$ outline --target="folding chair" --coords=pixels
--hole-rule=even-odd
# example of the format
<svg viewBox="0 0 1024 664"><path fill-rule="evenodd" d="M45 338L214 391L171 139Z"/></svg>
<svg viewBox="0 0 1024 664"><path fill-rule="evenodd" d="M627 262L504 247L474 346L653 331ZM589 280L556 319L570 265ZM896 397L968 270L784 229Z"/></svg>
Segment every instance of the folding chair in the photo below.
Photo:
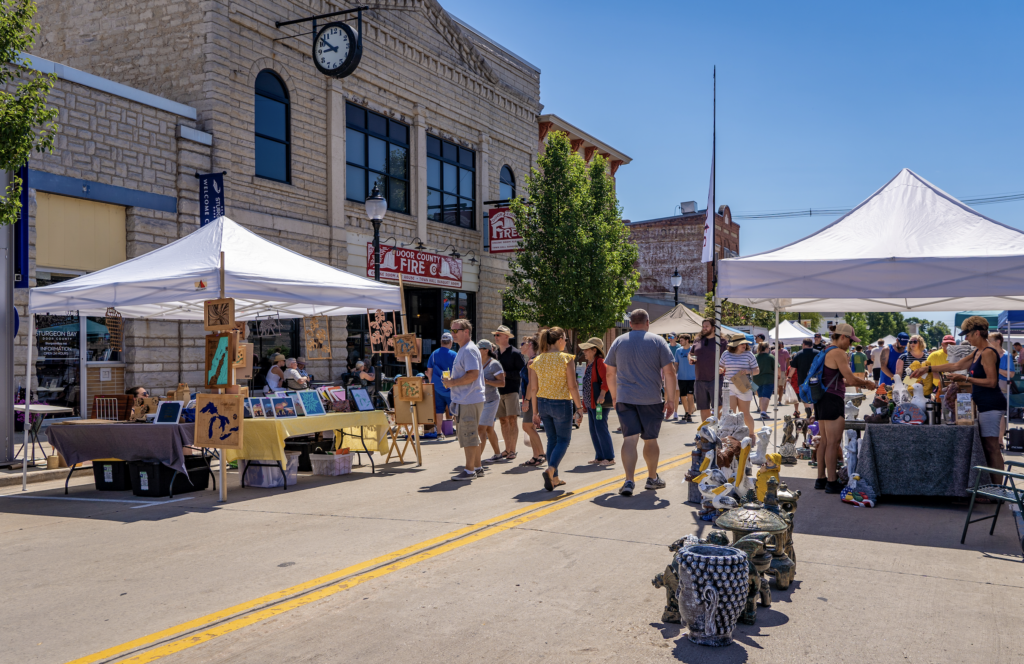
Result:
<svg viewBox="0 0 1024 664"><path fill-rule="evenodd" d="M1014 516L1022 549L1024 552L1024 493L1024 485L1018 488L1015 483L1016 479L1024 482L1024 474L1017 473L980 466L975 466L973 470L977 471L975 486L967 489L971 494L969 509L961 540L963 545L970 524L989 519L993 520L989 535L993 535L996 522L1003 503L1009 501L1015 504L1016 508ZM997 501L996 512L992 515L971 521L975 499L980 496ZM1002 483L980 485L981 475L984 471L994 477L998 476L1002 477ZM1024 468L1024 463L1007 461L1005 466Z"/></svg>

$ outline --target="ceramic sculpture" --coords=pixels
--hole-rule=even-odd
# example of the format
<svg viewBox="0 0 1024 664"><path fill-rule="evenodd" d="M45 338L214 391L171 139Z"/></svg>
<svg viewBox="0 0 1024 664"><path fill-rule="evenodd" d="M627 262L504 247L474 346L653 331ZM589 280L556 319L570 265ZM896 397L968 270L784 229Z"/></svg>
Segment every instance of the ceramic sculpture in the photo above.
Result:
<svg viewBox="0 0 1024 664"><path fill-rule="evenodd" d="M724 438L730 436L738 440L750 435L749 429L745 425L742 413L730 413L722 416L717 433L720 438Z"/></svg>
<svg viewBox="0 0 1024 664"><path fill-rule="evenodd" d="M745 606L749 584L748 565L746 554L737 548L700 544L677 551L678 582L676 596L682 618L688 626L688 639L693 643L710 646L724 646L732 643L732 634L737 621Z"/></svg>
<svg viewBox="0 0 1024 664"><path fill-rule="evenodd" d="M655 576L652 583L656 589L664 588L666 592L666 604L662 617L662 622L678 624L682 622L676 595L678 584L678 558L674 555L665 571ZM702 544L709 544L723 546L729 546L729 538L725 532L713 529L704 540L699 539L696 535L690 534L672 543L668 548L673 554L683 549Z"/></svg>
<svg viewBox="0 0 1024 664"><path fill-rule="evenodd" d="M779 497L782 485L774 477L768 480L768 488L764 505L764 509L781 516L787 522L787 528L785 532L777 536L777 545L772 552L772 560L769 572L775 577L777 586L784 590L789 586L796 573L796 559L792 536L796 504L796 499L800 496L798 491L794 497L791 493L788 503L789 509L783 511Z"/></svg>
<svg viewBox="0 0 1024 664"><path fill-rule="evenodd" d="M852 474L848 485L841 490L840 497L843 502L860 507L875 507L876 503L876 496L872 487L857 474Z"/></svg>
<svg viewBox="0 0 1024 664"><path fill-rule="evenodd" d="M856 472L857 457L860 440L858 436L858 432L854 430L846 430L844 433L844 441L842 451L848 472L852 474Z"/></svg>
<svg viewBox="0 0 1024 664"><path fill-rule="evenodd" d="M764 532L776 535L776 545L772 551L772 561L766 573L773 575L777 587L781 590L787 589L793 580L795 573L795 564L786 552L786 537L792 527L792 514L787 512L776 514L766 509L759 503L750 503L726 512L717 519L716 524L719 528L729 531L734 543L743 537L752 533ZM773 492L779 486L776 479L772 483Z"/></svg>
<svg viewBox="0 0 1024 664"><path fill-rule="evenodd" d="M734 480L736 497L743 503L748 502L756 495L755 486L751 472L752 469L750 461L751 439L747 436L741 443L740 455L737 458L737 464L736 479Z"/></svg>
<svg viewBox="0 0 1024 664"><path fill-rule="evenodd" d="M700 427L696 442L697 449L692 456L691 465L685 476L685 480L688 484L688 493L687 502L701 504L702 500L702 495L699 489L697 477L710 467L712 455L717 446L718 440L713 427L718 421L713 417L709 417Z"/></svg>
<svg viewBox="0 0 1024 664"><path fill-rule="evenodd" d="M766 607L771 607L771 596L769 582L765 575L771 565L772 557L770 549L774 548L776 536L765 532L759 532L747 535L736 541L732 546L742 551L747 555L748 567L748 587L746 603L743 611L738 621L744 624L752 625L756 623L757 604Z"/></svg>
<svg viewBox="0 0 1024 664"><path fill-rule="evenodd" d="M756 487L757 500L763 502L768 488L768 479L775 478L778 482L781 459L780 453L771 453L766 455L766 460L757 474Z"/></svg>
<svg viewBox="0 0 1024 664"><path fill-rule="evenodd" d="M844 412L844 416L847 421L853 421L859 419L859 408L853 404L852 400L848 400L845 404Z"/></svg>
<svg viewBox="0 0 1024 664"><path fill-rule="evenodd" d="M924 386L919 383L913 386L913 396L910 402L921 410L925 412L927 401L924 395Z"/></svg>
<svg viewBox="0 0 1024 664"><path fill-rule="evenodd" d="M750 455L750 462L752 466L761 466L764 462L767 449L773 429L764 425L756 434L757 438L757 443L756 450Z"/></svg>

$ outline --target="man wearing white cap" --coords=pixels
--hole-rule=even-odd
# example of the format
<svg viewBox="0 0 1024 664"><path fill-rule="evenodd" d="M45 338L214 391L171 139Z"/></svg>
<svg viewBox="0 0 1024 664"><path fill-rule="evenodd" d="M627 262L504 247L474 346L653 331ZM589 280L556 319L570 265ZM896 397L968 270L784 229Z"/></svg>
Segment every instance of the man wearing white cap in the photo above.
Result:
<svg viewBox="0 0 1024 664"><path fill-rule="evenodd" d="M434 386L434 395L436 419L435 419L437 435L444 436L442 426L445 413L451 403L451 392L442 382L444 372L451 372L457 354L452 349L453 337L451 333L445 332L441 335L440 347L431 354L427 362L426 377Z"/></svg>

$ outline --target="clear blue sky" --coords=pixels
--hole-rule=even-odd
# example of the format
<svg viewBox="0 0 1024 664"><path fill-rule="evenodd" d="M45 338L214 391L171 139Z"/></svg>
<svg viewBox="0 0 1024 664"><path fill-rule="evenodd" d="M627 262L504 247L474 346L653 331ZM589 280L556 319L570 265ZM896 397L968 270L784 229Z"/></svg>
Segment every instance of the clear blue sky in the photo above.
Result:
<svg viewBox="0 0 1024 664"><path fill-rule="evenodd" d="M634 221L671 215L678 202L693 200L705 208L711 156L712 66L718 67L717 201L736 212L854 206L906 167L955 196L964 197L1024 191L1024 63L1019 44L1024 2L702 3L680 0L633 3L576 0L496 2L440 0L447 10L541 69L541 100L545 107L633 158L617 175L623 217ZM836 217L741 221L741 254L748 255L799 239L833 221ZM977 207L980 213L1024 231L1024 201ZM952 321L952 317L927 314L928 318Z"/></svg>

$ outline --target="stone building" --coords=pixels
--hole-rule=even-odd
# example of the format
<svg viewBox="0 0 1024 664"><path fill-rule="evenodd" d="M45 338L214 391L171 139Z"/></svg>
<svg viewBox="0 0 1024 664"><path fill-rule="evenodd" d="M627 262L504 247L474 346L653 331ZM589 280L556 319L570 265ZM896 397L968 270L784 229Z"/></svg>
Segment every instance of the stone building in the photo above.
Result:
<svg viewBox="0 0 1024 664"><path fill-rule="evenodd" d="M197 172L225 172L226 216L290 249L357 274L369 275L372 229L362 202L375 182L390 204L381 228L383 279L396 279L396 254L416 262L437 254L456 258L461 269L431 280L406 274L406 305L412 329L424 338L424 351L430 351L454 317L469 317L482 337L504 322L524 335L536 328L532 323L502 320L501 299L508 254L488 252L486 202L512 197L535 161L540 125L540 69L448 14L436 0L384 0L362 14L363 59L354 73L343 79L328 78L313 66L311 22L277 28L275 23L352 8L356 4L329 0L245 0L204 2L39 0L41 30L30 66L58 74L51 102L59 108L61 129L53 155L33 155L29 172L30 286L52 283L144 254L199 228ZM124 353L103 349L104 321L81 319L77 357L38 375L69 401L139 383L158 391L182 381L194 386L202 382L199 325L136 321L127 323ZM365 317L338 317L331 324L333 359L308 366L317 379L337 378L350 359L367 355ZM264 355L277 348L301 355L301 322L281 321L279 334L254 338ZM622 156L589 137L580 150L598 150L621 162ZM22 383L24 372L24 331L18 341ZM346 20L355 28L355 14L320 21Z"/></svg>
<svg viewBox="0 0 1024 664"><path fill-rule="evenodd" d="M637 267L640 272L641 282L639 290L633 299L633 307L647 309L653 320L674 307L674 291L671 281L677 269L681 279L678 301L698 310L703 309L706 293L711 291L713 280L711 264L702 263L703 229L706 218L706 210L696 210L696 203L691 202L680 205L683 212L679 215L642 221L628 222L631 238L638 246L639 256ZM720 205L715 216L716 230L716 246L720 259L739 255L739 225L732 220L730 208L726 205Z"/></svg>

